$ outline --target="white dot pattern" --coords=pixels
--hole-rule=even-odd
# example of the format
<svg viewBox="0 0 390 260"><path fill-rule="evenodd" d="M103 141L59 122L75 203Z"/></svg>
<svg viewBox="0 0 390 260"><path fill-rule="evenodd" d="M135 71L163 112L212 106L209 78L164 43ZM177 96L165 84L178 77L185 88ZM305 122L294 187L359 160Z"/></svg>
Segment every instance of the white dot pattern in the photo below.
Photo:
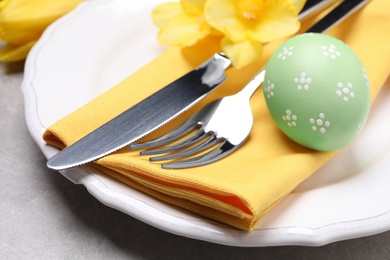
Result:
<svg viewBox="0 0 390 260"><path fill-rule="evenodd" d="M298 84L297 87L298 90L309 90L310 85L312 82L312 78L308 77L306 72L302 72L300 76L301 77L296 77L294 80L294 82Z"/></svg>
<svg viewBox="0 0 390 260"><path fill-rule="evenodd" d="M337 85L338 89L336 91L336 95L342 98L343 101L348 102L350 99L355 97L355 93L352 90L353 86L351 82L348 82L345 86L342 82L338 82Z"/></svg>
<svg viewBox="0 0 390 260"><path fill-rule="evenodd" d="M264 89L266 93L267 98L270 98L274 96L274 91L275 87L274 83L273 83L269 80L268 79L266 87Z"/></svg>
<svg viewBox="0 0 390 260"><path fill-rule="evenodd" d="M321 45L322 52L323 50L322 54L327 57L330 57L331 59L335 59L340 56L341 56L341 54L338 50L337 52L337 47L335 45L331 44L329 47L324 45L322 47Z"/></svg>
<svg viewBox="0 0 390 260"><path fill-rule="evenodd" d="M293 54L293 48L292 46L290 47L284 47L281 53L278 54L278 58L284 60L289 56L292 56Z"/></svg>
<svg viewBox="0 0 390 260"><path fill-rule="evenodd" d="M318 131L322 134L325 134L327 130L327 128L329 128L331 124L329 121L325 120L325 115L324 113L320 113L317 119L313 118L310 118L309 121L312 126L312 130L315 131L319 130Z"/></svg>
<svg viewBox="0 0 390 260"><path fill-rule="evenodd" d="M297 121L298 117L292 113L293 112L289 109L287 109L286 112L286 114L282 116L283 121L285 121L289 127L293 127L297 126Z"/></svg>

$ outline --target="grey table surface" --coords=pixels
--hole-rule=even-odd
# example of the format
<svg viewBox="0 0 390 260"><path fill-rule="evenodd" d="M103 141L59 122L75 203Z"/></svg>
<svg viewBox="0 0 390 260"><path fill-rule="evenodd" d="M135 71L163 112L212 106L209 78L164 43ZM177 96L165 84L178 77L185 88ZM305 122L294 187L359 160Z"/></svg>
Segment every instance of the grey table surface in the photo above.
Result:
<svg viewBox="0 0 390 260"><path fill-rule="evenodd" d="M29 134L25 121L23 98L20 89L23 76L23 62L12 64L0 64L0 135L1 139L0 152L1 175L0 188L0 259L182 259L186 258L193 259L390 259L390 231L366 237L333 243L319 247L285 246L281 247L247 248L225 246L178 236L159 230L107 206L102 204L89 194L83 186L75 185L58 173L45 167L46 159Z"/></svg>

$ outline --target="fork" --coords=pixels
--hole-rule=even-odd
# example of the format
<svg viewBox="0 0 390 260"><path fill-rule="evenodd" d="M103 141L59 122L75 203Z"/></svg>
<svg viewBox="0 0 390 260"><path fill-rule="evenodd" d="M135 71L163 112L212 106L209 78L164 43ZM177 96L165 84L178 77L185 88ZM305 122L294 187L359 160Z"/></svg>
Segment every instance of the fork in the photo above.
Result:
<svg viewBox="0 0 390 260"><path fill-rule="evenodd" d="M252 95L263 83L265 74L264 68L240 91L237 94L219 99L209 104L191 117L176 129L156 139L141 143L131 144L129 149L148 149L141 152L140 155L151 155L166 154L164 155L148 158L151 162L180 159L160 166L165 169L173 169L186 168L200 166L212 163L225 157L239 148L245 141L249 135L253 124L253 116L249 102ZM352 0L348 1L344 1L308 30L306 32L323 32L339 21L366 4L369 0ZM182 141L166 147L159 147L174 142L191 132L195 132ZM344 7L348 12L343 13ZM198 156L194 156L199 153L204 153Z"/></svg>
<svg viewBox="0 0 390 260"><path fill-rule="evenodd" d="M138 149L153 148L165 145L176 141L185 135L194 132L189 137L173 145L149 150L141 151L139 155L155 155L165 153L169 154L149 158L151 162L170 160L191 156L202 152L214 147L211 151L205 153L199 156L160 165L165 169L174 169L194 167L208 164L216 161L230 154L241 146L247 138L252 128L253 122L252 112L249 101L253 93L260 87L264 80L265 70L262 70L240 91L234 95L229 96L213 101L191 117L177 128L158 138L150 141L130 145L130 149Z"/></svg>

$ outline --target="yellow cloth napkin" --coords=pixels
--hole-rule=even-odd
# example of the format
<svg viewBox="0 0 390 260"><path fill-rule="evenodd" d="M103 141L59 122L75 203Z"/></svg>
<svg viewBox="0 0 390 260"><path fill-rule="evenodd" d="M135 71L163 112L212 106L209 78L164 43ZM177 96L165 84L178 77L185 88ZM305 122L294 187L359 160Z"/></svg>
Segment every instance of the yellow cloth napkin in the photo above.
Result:
<svg viewBox="0 0 390 260"><path fill-rule="evenodd" d="M131 151L126 147L91 164L92 166L117 179L156 198L199 214L208 218L245 230L252 230L264 214L285 197L300 183L331 159L337 152L319 152L304 148L290 140L280 131L270 117L261 91L257 91L250 101L254 115L254 125L249 139L237 152L211 165L183 170L162 170L159 164L150 163L147 158L138 156L138 151ZM43 137L46 142L61 148L68 146L107 121L200 64L218 50L217 44L209 41L209 48L194 47L183 50L171 47L155 59L119 84L78 110L60 120L46 130ZM366 68L372 87L372 101L389 75L390 65L390 33L388 29L390 14L390 2L386 0L372 0L368 5L327 33L344 41L355 51ZM158 136L171 129L208 102L222 96L232 94L242 88L259 69L263 67L272 52L281 42L276 42L265 46L265 53L259 63L241 70L231 69L227 72L228 80L208 98L176 120L169 124L146 139ZM303 24L302 28L308 27L318 17Z"/></svg>

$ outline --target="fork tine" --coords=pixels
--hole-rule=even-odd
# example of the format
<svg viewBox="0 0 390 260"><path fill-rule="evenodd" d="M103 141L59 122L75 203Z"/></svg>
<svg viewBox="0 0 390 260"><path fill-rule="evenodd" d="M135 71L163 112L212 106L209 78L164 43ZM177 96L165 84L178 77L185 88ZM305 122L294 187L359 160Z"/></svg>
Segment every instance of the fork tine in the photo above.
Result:
<svg viewBox="0 0 390 260"><path fill-rule="evenodd" d="M186 139L176 144L167 147L163 147L155 149L142 151L140 153L141 156L149 155L153 155L171 152L177 150L185 148L190 146L198 142L212 133L206 133L202 127L201 129L197 130L194 134L190 136Z"/></svg>
<svg viewBox="0 0 390 260"><path fill-rule="evenodd" d="M155 147L164 145L175 141L187 134L191 131L198 126L203 124L203 122L207 122L209 118L210 118L220 102L220 100L215 100L206 106L189 118L177 128L160 137L146 142L130 144L129 148L133 150L138 149L142 149Z"/></svg>
<svg viewBox="0 0 390 260"><path fill-rule="evenodd" d="M224 142L219 146L215 149L207 153L200 156L188 159L170 163L160 165L164 169L180 169L200 166L212 163L225 157L231 153L235 150L241 146L239 145L234 145L228 141L227 140Z"/></svg>
<svg viewBox="0 0 390 260"><path fill-rule="evenodd" d="M198 125L197 121L190 120L186 120L185 122L175 129L162 136L152 140L140 143L138 143L130 144L130 149L134 150L138 149L142 149L155 147L164 145L173 142L177 140L192 130Z"/></svg>
<svg viewBox="0 0 390 260"><path fill-rule="evenodd" d="M215 135L211 135L208 139L195 146L185 150L179 152L166 155L158 156L149 158L150 161L153 162L166 160L170 160L174 159L187 157L195 154L205 150L206 149L213 146L222 140L221 138L217 138Z"/></svg>

